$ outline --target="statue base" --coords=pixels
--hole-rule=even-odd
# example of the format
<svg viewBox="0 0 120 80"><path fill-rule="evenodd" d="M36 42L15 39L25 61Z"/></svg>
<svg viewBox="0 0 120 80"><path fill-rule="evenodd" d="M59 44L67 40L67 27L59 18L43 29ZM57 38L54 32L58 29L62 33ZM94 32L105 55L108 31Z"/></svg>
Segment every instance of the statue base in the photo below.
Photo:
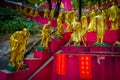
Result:
<svg viewBox="0 0 120 80"><path fill-rule="evenodd" d="M61 38L61 36L55 36L55 38Z"/></svg>
<svg viewBox="0 0 120 80"><path fill-rule="evenodd" d="M37 46L36 49L42 51L44 51L44 46Z"/></svg>
<svg viewBox="0 0 120 80"><path fill-rule="evenodd" d="M92 47L91 45L90 52L96 52L94 53L99 52L111 52L112 51L112 47L108 44L104 42L102 43L97 42L93 44L93 45Z"/></svg>
<svg viewBox="0 0 120 80"><path fill-rule="evenodd" d="M101 42L97 42L92 45L94 46L103 46L110 47L110 45L109 44L104 42L100 43Z"/></svg>
<svg viewBox="0 0 120 80"><path fill-rule="evenodd" d="M43 51L50 51L50 48L48 47L41 46L37 46L36 50Z"/></svg>
<svg viewBox="0 0 120 80"><path fill-rule="evenodd" d="M7 71L14 72L16 71L16 66L13 66L9 64L7 66Z"/></svg>
<svg viewBox="0 0 120 80"><path fill-rule="evenodd" d="M8 71L13 72L21 70L26 70L27 68L26 64L22 64L21 66L13 66L9 64L8 63L7 70Z"/></svg>

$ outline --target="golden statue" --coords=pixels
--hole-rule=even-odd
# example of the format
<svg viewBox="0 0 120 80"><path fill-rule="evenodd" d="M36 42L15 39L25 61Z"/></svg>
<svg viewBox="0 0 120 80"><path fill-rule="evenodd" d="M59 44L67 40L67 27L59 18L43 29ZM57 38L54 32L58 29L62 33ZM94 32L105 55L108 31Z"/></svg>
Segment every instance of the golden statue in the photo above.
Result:
<svg viewBox="0 0 120 80"><path fill-rule="evenodd" d="M104 18L104 17L101 13L100 11L97 16L95 16L96 21L97 33L97 42L103 43L105 30L104 23L105 25Z"/></svg>
<svg viewBox="0 0 120 80"><path fill-rule="evenodd" d="M10 63L12 66L22 65L22 62L24 57L24 53L26 49L26 45L29 37L30 35L30 34L26 28L24 28L23 31L17 31L14 33L13 34L10 38L10 44L11 50Z"/></svg>
<svg viewBox="0 0 120 80"><path fill-rule="evenodd" d="M29 8L25 7L24 6L23 13L27 15L29 15L27 13L27 9Z"/></svg>
<svg viewBox="0 0 120 80"><path fill-rule="evenodd" d="M71 23L71 21L72 21L70 17L71 16L70 12L71 13L70 11L66 11L65 16L65 23Z"/></svg>
<svg viewBox="0 0 120 80"><path fill-rule="evenodd" d="M57 27L56 34L58 36L63 37L64 32L63 25L61 23L57 23Z"/></svg>
<svg viewBox="0 0 120 80"><path fill-rule="evenodd" d="M71 37L69 43L72 41L74 42L74 45L80 45L81 37L81 24L78 22L77 22L74 28L74 31L71 35Z"/></svg>
<svg viewBox="0 0 120 80"><path fill-rule="evenodd" d="M87 31L83 29L81 31L81 41L85 47L86 45L87 47L86 42L86 33Z"/></svg>
<svg viewBox="0 0 120 80"><path fill-rule="evenodd" d="M63 22L65 17L64 16L64 12L62 10L59 14L58 18L56 19L60 19L58 20L62 23ZM58 22L58 21L57 20L57 22Z"/></svg>
<svg viewBox="0 0 120 80"><path fill-rule="evenodd" d="M49 13L48 9L45 9L44 12L44 17L47 18L49 17Z"/></svg>
<svg viewBox="0 0 120 80"><path fill-rule="evenodd" d="M86 30L88 27L87 17L84 13L81 18L81 20L82 30Z"/></svg>
<svg viewBox="0 0 120 80"><path fill-rule="evenodd" d="M37 10L35 10L35 14L34 17L38 17L39 15L39 11Z"/></svg>
<svg viewBox="0 0 120 80"><path fill-rule="evenodd" d="M81 18L82 32L81 30L82 37L82 41L85 47L86 45L86 35L88 26L87 17L84 13Z"/></svg>
<svg viewBox="0 0 120 80"><path fill-rule="evenodd" d="M17 6L16 8L16 12L17 11L21 12L22 11L22 7L21 6Z"/></svg>
<svg viewBox="0 0 120 80"><path fill-rule="evenodd" d="M58 18L57 19L57 23L61 23L62 25L63 19L62 21L63 17L63 12L60 12Z"/></svg>
<svg viewBox="0 0 120 80"><path fill-rule="evenodd" d="M95 23L96 25L95 21L95 17L94 19L95 15L96 15L94 10L91 10L93 11L89 14L90 20L90 24L89 22L88 30L89 32L94 31L95 33L96 29L96 27Z"/></svg>
<svg viewBox="0 0 120 80"><path fill-rule="evenodd" d="M119 9L117 5L116 6L114 2L113 5L108 9L109 19L111 22L112 23L111 30L118 30L119 29L118 22L119 17L118 14Z"/></svg>
<svg viewBox="0 0 120 80"><path fill-rule="evenodd" d="M64 8L64 5L61 1L60 8Z"/></svg>
<svg viewBox="0 0 120 80"><path fill-rule="evenodd" d="M34 10L35 9L31 8L29 13L28 14L29 16L33 16L34 14Z"/></svg>
<svg viewBox="0 0 120 80"><path fill-rule="evenodd" d="M102 14L104 21L104 25L106 31L108 28L106 22L106 15L105 10L102 10Z"/></svg>
<svg viewBox="0 0 120 80"><path fill-rule="evenodd" d="M46 23L43 27L42 32L41 36L42 34L42 38L40 44L41 46L48 47L48 44L50 39L51 31L50 27L50 23L49 21L47 25Z"/></svg>
<svg viewBox="0 0 120 80"><path fill-rule="evenodd" d="M53 9L51 9L50 14L50 18L54 18L54 16L55 10Z"/></svg>
<svg viewBox="0 0 120 80"><path fill-rule="evenodd" d="M73 11L75 10L72 10L70 19L73 19L71 21L72 23L76 22L77 17L76 16L76 12Z"/></svg>
<svg viewBox="0 0 120 80"><path fill-rule="evenodd" d="M62 25L62 21L61 18L58 17L57 19L57 23L61 23Z"/></svg>
<svg viewBox="0 0 120 80"><path fill-rule="evenodd" d="M67 24L67 27L65 31L68 32L72 32L73 30L73 24L70 24L69 22L65 23Z"/></svg>
<svg viewBox="0 0 120 80"><path fill-rule="evenodd" d="M120 47L120 42L118 41L117 41L112 45L114 46L119 45Z"/></svg>

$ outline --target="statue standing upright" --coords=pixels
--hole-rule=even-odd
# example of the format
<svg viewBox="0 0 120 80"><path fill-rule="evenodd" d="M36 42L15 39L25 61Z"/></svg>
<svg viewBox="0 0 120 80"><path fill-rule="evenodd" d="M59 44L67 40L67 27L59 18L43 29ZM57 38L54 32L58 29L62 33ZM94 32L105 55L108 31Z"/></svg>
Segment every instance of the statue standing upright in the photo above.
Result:
<svg viewBox="0 0 120 80"><path fill-rule="evenodd" d="M111 30L118 30L119 28L118 24L119 14L118 16L119 9L117 5L116 6L114 2L113 5L108 9L109 19L111 21L112 25L111 26Z"/></svg>
<svg viewBox="0 0 120 80"><path fill-rule="evenodd" d="M24 53L26 49L26 45L29 37L30 35L29 31L25 28L24 27L23 31L17 31L14 33L13 34L10 38L10 44L11 50L10 63L12 66L18 66L22 65L22 62L24 57Z"/></svg>

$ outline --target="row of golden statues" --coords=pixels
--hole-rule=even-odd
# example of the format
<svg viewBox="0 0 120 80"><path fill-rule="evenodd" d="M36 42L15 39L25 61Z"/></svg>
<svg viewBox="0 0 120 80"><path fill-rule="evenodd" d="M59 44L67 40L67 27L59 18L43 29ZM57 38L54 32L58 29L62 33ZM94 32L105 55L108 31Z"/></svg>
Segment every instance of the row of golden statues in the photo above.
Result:
<svg viewBox="0 0 120 80"><path fill-rule="evenodd" d="M35 10L34 8L30 8L26 7L26 6L22 8L21 6L17 6L16 9L16 11L21 12L28 16L37 17L39 16L39 10Z"/></svg>
<svg viewBox="0 0 120 80"><path fill-rule="evenodd" d="M106 23L106 17L109 16L109 19L111 22L112 23L111 30L118 30L119 28L118 22L119 16L119 9L114 3L110 8L106 10L102 10L98 9L97 11L93 10L88 14L90 15L83 14L81 18L81 21L78 21L78 18L75 11L74 10L70 11L63 12L63 11L60 12L57 19L57 25L55 34L60 37L63 38L63 34L66 32L72 32L70 39L68 43L70 43L71 41L75 44L73 45L80 45L81 41L85 47L86 45L86 37L85 37L87 32L93 31L97 33L97 42L103 43L104 36L105 30L107 30L108 29ZM29 31L25 28L24 27L23 31L16 31L10 38L11 55L10 60L10 64L13 66L18 66L22 65L22 62L23 60L27 42L30 35ZM42 38L41 39L40 46L48 47L49 41L50 40L52 31L50 27L51 22L48 22L48 23L44 25L42 30L41 33ZM52 18L54 18L54 8L53 10L52 8L51 13L47 13L50 12L45 10L44 15L44 17L49 18L49 15ZM66 23L67 26L65 30L63 23ZM90 22L88 25L88 15L90 18ZM29 14L32 14L32 12L31 10Z"/></svg>

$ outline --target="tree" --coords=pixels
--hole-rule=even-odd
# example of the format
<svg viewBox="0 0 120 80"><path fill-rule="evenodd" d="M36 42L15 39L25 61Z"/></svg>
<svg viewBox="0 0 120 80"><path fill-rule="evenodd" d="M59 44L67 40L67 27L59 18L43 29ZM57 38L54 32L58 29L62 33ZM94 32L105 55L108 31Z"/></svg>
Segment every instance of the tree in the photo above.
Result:
<svg viewBox="0 0 120 80"><path fill-rule="evenodd" d="M32 5L37 4L39 4L45 0L28 0L28 2L32 4Z"/></svg>

